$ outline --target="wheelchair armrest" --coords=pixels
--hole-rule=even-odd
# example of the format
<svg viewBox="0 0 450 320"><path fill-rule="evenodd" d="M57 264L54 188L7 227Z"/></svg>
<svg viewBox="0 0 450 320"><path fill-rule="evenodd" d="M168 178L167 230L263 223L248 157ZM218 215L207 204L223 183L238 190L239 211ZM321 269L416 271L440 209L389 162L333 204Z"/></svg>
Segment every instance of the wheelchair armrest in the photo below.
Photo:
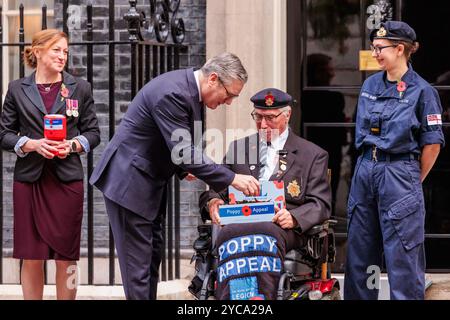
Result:
<svg viewBox="0 0 450 320"><path fill-rule="evenodd" d="M338 221L335 219L330 219L328 220L327 220L330 227L332 227L338 224Z"/></svg>
<svg viewBox="0 0 450 320"><path fill-rule="evenodd" d="M319 224L314 226L305 233L305 234L309 236L313 236L316 235L325 230L325 231L329 229L330 226L333 226L337 224L337 220L329 219L330 220L326 220L321 224Z"/></svg>

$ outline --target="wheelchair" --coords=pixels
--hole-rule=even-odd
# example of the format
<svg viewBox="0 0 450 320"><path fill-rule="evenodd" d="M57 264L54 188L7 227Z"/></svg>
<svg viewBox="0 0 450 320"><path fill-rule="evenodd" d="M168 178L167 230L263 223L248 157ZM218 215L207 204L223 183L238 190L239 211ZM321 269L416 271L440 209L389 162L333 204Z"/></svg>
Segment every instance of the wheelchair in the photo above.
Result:
<svg viewBox="0 0 450 320"><path fill-rule="evenodd" d="M329 219L305 232L306 244L302 247L291 250L286 254L282 271L277 290L277 300L341 300L339 282L331 276L329 265L334 263L336 253L334 232L332 227L337 224L336 220ZM212 225L198 225L199 237L193 243L194 253L191 263L195 261L195 275L188 288L189 292L198 300L206 300L215 296L216 274L218 263L218 253L212 249Z"/></svg>

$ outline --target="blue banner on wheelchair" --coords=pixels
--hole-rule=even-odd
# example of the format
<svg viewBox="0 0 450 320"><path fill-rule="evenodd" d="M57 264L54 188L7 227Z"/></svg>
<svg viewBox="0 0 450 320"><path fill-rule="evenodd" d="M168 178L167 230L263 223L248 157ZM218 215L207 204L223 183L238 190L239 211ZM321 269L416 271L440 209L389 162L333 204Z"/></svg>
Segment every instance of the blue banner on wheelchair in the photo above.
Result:
<svg viewBox="0 0 450 320"><path fill-rule="evenodd" d="M218 249L219 257L221 261L233 255L242 253L259 251L260 252L265 252L273 254L277 254L278 249L276 245L278 241L273 237L262 234L255 234L253 235L248 235L240 237L236 237L229 240L220 245Z"/></svg>
<svg viewBox="0 0 450 320"><path fill-rule="evenodd" d="M286 252L287 232L272 222L259 222L261 223L237 224L232 224L222 227L217 237L217 265L215 273L216 285L215 296L217 300L276 299L278 285L283 269L283 263Z"/></svg>
<svg viewBox="0 0 450 320"><path fill-rule="evenodd" d="M230 290L230 300L264 300L265 298L264 294L259 293L257 277L252 275L251 277L247 277L230 280L229 284Z"/></svg>
<svg viewBox="0 0 450 320"><path fill-rule="evenodd" d="M281 261L278 257L262 256L253 256L251 257L243 257L227 261L220 265L218 269L218 281L221 282L232 276L247 275L245 274L264 273L270 272L277 273L281 273Z"/></svg>

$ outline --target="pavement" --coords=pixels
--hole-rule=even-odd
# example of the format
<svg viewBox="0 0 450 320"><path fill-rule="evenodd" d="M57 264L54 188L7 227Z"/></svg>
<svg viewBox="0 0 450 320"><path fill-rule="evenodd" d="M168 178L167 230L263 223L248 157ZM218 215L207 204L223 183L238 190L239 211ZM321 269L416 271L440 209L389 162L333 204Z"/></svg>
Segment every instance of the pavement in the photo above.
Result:
<svg viewBox="0 0 450 320"><path fill-rule="evenodd" d="M111 286L107 285L108 274L107 269L101 271L101 267L107 268L107 263L100 260L96 262L96 271L95 283L101 283L96 285L85 285L87 278L81 275L81 283L78 288L77 297L78 300L124 300L125 296L121 284L120 274L118 265L116 269L116 282L118 285ZM158 299L163 300L193 300L193 297L187 290L194 273L194 268L189 259L184 258L180 262L180 271L181 279L160 282L158 286ZM8 279L4 280L5 283L13 283L9 284L0 285L0 300L22 300L22 294L21 287L18 282L17 262L12 260L8 262L4 260L4 276L8 269L10 271ZM427 274L427 281L430 285L426 292L426 300L450 300L450 274ZM380 300L384 300L389 299L389 288L386 275L381 276ZM52 300L56 299L55 286L51 284L44 286L44 299ZM48 266L48 279L52 279L53 268L50 263ZM334 276L343 284L343 274L335 274ZM80 260L80 268L83 269L84 262Z"/></svg>
<svg viewBox="0 0 450 320"><path fill-rule="evenodd" d="M87 259L81 258L78 264L80 269L80 279L77 294L77 300L125 300L118 262L116 260L115 273L115 277L117 285L112 286L108 285L109 277L109 263L107 258L94 258L94 282L97 285L86 285L87 281ZM194 298L187 289L194 274L194 265L190 263L190 252L184 252L180 261L180 279L168 281L161 281L158 285L158 299L163 300L189 300ZM22 290L19 283L20 279L19 274L19 261L11 258L3 258L3 282L6 284L0 285L0 300L22 300ZM44 285L44 299L49 300L56 300L56 288L53 281L55 270L53 263L47 263L47 277L49 281L49 285Z"/></svg>
<svg viewBox="0 0 450 320"><path fill-rule="evenodd" d="M425 300L450 300L450 274L428 274L429 278L433 282L426 292Z"/></svg>
<svg viewBox="0 0 450 320"><path fill-rule="evenodd" d="M92 286L84 285L79 285L77 293L77 300L126 300L122 286L112 286L96 285ZM192 295L188 293L187 288L189 284L189 280L178 280L161 282L158 287L158 300L188 300L192 299ZM0 285L0 300L22 300L22 291L20 285ZM54 285L46 285L44 288L44 300L56 300L56 291Z"/></svg>

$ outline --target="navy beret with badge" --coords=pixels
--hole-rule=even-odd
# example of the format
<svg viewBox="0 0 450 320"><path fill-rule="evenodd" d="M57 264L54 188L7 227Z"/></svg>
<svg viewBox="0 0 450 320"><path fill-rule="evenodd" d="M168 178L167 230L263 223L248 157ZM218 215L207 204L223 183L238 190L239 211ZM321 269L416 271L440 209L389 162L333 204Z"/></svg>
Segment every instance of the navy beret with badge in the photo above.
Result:
<svg viewBox="0 0 450 320"><path fill-rule="evenodd" d="M389 21L381 23L380 28L372 30L370 34L370 40L372 43L374 39L383 39L404 41L412 43L416 42L416 34L414 30L406 23L402 21Z"/></svg>
<svg viewBox="0 0 450 320"><path fill-rule="evenodd" d="M255 108L262 109L276 109L291 105L292 101L292 97L288 94L278 89L274 88L268 88L262 90L257 93L250 99L253 103Z"/></svg>

